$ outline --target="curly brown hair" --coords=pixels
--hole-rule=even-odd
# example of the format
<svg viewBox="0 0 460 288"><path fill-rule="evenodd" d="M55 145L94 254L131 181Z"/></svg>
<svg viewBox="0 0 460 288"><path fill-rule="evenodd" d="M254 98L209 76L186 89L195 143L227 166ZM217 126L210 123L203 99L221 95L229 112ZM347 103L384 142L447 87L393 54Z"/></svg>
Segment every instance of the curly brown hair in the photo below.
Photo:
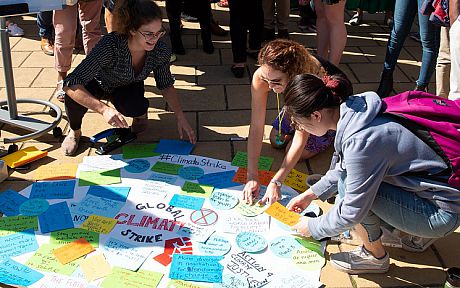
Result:
<svg viewBox="0 0 460 288"><path fill-rule="evenodd" d="M281 39L277 39L267 43L260 51L258 58L258 65L268 65L275 69L287 74L290 80L297 75L305 73L316 75L322 77L326 75L326 71L317 60L314 56L313 57L304 46L292 40Z"/></svg>
<svg viewBox="0 0 460 288"><path fill-rule="evenodd" d="M115 25L115 29L118 33L129 37L131 35L130 32L138 30L141 26L150 22L154 20L162 20L162 14L161 10L157 4L152 0L118 0L115 7L114 13Z"/></svg>

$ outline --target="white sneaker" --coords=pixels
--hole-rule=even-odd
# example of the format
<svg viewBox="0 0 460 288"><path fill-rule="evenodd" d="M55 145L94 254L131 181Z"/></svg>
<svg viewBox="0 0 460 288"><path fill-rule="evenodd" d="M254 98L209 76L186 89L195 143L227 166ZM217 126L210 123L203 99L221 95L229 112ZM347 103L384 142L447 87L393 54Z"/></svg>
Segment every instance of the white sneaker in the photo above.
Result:
<svg viewBox="0 0 460 288"><path fill-rule="evenodd" d="M410 235L406 235L408 236L404 236L401 240L403 250L411 252L415 252L420 253L425 251L435 241L438 239L436 238L426 238Z"/></svg>
<svg viewBox="0 0 460 288"><path fill-rule="evenodd" d="M14 37L23 36L24 36L24 30L18 26L14 23L10 23L7 28L8 30L9 35Z"/></svg>
<svg viewBox="0 0 460 288"><path fill-rule="evenodd" d="M380 259L376 258L362 246L354 250L347 252L343 252L330 255L330 261L331 265L338 270L351 274L378 273L386 273L389 269L389 255L387 252L384 258Z"/></svg>

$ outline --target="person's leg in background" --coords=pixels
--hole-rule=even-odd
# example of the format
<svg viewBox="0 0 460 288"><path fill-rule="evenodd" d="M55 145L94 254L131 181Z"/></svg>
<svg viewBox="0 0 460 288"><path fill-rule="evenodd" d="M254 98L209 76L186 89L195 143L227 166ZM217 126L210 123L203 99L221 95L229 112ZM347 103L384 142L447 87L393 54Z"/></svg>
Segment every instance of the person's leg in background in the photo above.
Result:
<svg viewBox="0 0 460 288"><path fill-rule="evenodd" d="M230 0L228 1L230 13L230 32L232 49L233 59L233 64L231 68L232 72L236 78L240 78L244 77L244 73L246 69L246 63L247 57L246 53L247 43L247 29L246 25L247 19L245 19L246 12L245 11L249 9L246 1L242 0Z"/></svg>
<svg viewBox="0 0 460 288"><path fill-rule="evenodd" d="M278 29L277 38L280 38L289 39L289 35L288 26L290 11L290 1L288 0L276 0L276 16L277 14L276 21Z"/></svg>
<svg viewBox="0 0 460 288"><path fill-rule="evenodd" d="M211 5L209 0L193 0L194 6L194 10L200 24L202 44L202 48L204 52L210 54L214 53L214 48L211 37L211 16L212 18L211 9ZM191 0L187 0L184 2L191 1Z"/></svg>
<svg viewBox="0 0 460 288"><path fill-rule="evenodd" d="M101 37L101 33L100 16L101 13L103 0L92 0L94 1L82 2L79 3L79 16L82 29L83 42L84 46L85 54L88 55L92 49L99 41Z"/></svg>
<svg viewBox="0 0 460 288"><path fill-rule="evenodd" d="M329 49L329 31L325 11L325 4L320 0L314 0L315 10L317 15L316 24L317 35L316 40L316 44L317 54L324 59L328 59Z"/></svg>
<svg viewBox="0 0 460 288"><path fill-rule="evenodd" d="M182 42L181 35L181 20L180 15L183 8L182 5L182 0L166 0L166 8L167 16L169 21L171 46L172 46L172 50L174 54L185 55L185 49Z"/></svg>
<svg viewBox="0 0 460 288"><path fill-rule="evenodd" d="M262 4L263 0L251 0L248 10L246 10L250 13L246 13L246 18L248 22L247 24L249 32L248 38L249 48L247 52L252 58L257 59L259 50L261 49L263 28L264 22L263 8Z"/></svg>
<svg viewBox="0 0 460 288"><path fill-rule="evenodd" d="M275 39L275 21L276 23L275 14L275 0L264 0L262 1L263 9L263 13L264 25L262 37L263 41L269 41Z"/></svg>
<svg viewBox="0 0 460 288"><path fill-rule="evenodd" d="M347 31L344 22L344 18L345 0L342 0L337 3L329 5L330 4L324 5L324 9L328 30L327 38L329 50L328 57L324 59L326 59L334 65L339 66L341 57L345 47L347 39Z"/></svg>
<svg viewBox="0 0 460 288"><path fill-rule="evenodd" d="M451 67L450 80L450 88L449 99L454 100L460 99L460 76L459 78L460 72L460 37L457 35L460 35L460 17L454 21L451 19L450 38Z"/></svg>
<svg viewBox="0 0 460 288"><path fill-rule="evenodd" d="M436 69L436 95L446 98L448 97L450 89L449 87L451 64L450 51L449 44L450 46L449 35L449 27L441 27L440 42L440 46L437 60Z"/></svg>
<svg viewBox="0 0 460 288"><path fill-rule="evenodd" d="M41 39L41 49L46 55L53 56L54 54L54 38L53 15L53 11L45 11L37 13L37 25L39 29L39 35Z"/></svg>

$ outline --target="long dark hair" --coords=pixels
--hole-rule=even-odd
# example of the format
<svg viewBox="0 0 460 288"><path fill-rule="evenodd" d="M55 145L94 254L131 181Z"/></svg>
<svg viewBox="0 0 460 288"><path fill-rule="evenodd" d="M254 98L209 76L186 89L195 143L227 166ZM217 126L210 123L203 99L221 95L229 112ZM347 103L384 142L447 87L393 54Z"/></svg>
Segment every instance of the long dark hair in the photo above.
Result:
<svg viewBox="0 0 460 288"><path fill-rule="evenodd" d="M116 25L116 31L120 34L128 36L130 35L130 31L134 31L138 30L141 26L150 22L154 20L162 20L162 12L158 5L152 0L118 0L115 7L114 14L115 21Z"/></svg>
<svg viewBox="0 0 460 288"><path fill-rule="evenodd" d="M295 118L309 117L314 112L326 108L334 108L339 107L341 103L345 101L353 92L352 85L348 79L340 75L326 76L322 78L309 74L301 74L294 77L288 84L284 93L286 107L291 116Z"/></svg>

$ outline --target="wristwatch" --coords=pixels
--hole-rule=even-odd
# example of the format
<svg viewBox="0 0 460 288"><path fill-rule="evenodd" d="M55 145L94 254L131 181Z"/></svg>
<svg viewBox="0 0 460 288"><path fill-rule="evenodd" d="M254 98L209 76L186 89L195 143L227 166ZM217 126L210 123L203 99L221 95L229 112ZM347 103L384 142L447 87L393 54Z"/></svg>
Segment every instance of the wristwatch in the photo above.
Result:
<svg viewBox="0 0 460 288"><path fill-rule="evenodd" d="M279 180L272 178L270 181L270 183L274 183L277 187L281 187L282 185L282 184Z"/></svg>

